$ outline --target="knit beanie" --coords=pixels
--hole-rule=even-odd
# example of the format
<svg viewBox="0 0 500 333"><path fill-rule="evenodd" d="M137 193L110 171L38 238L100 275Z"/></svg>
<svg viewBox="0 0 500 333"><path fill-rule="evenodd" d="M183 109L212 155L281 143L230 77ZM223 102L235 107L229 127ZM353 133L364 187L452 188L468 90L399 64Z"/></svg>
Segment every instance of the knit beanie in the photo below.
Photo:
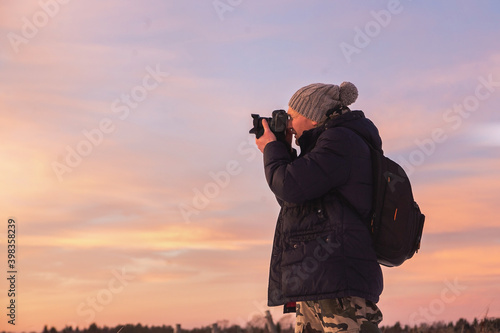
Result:
<svg viewBox="0 0 500 333"><path fill-rule="evenodd" d="M358 91L355 85L349 82L343 82L340 86L331 84L315 83L301 88L292 96L289 102L289 106L298 113L305 117L318 123L326 119L326 112L332 109L341 109L355 102L358 96Z"/></svg>

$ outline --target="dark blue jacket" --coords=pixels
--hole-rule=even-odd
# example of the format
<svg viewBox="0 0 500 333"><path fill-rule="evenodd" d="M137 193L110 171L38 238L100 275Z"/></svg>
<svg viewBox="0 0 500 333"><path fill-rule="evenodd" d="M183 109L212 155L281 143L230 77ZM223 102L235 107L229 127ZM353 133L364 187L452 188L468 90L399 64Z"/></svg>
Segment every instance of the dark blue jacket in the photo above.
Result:
<svg viewBox="0 0 500 333"><path fill-rule="evenodd" d="M371 237L361 215L368 215L371 208L372 186L370 151L364 140L348 128L352 128L363 135L375 147L381 150L381 139L375 126L361 111L351 111L329 121L324 125L304 132L299 139L301 154L296 158L291 155L285 144L278 141L267 144L264 150L265 175L269 185L281 206L275 233L270 269L268 304L274 306L294 301L316 300L355 296L378 302L383 286L382 273L372 246Z"/></svg>

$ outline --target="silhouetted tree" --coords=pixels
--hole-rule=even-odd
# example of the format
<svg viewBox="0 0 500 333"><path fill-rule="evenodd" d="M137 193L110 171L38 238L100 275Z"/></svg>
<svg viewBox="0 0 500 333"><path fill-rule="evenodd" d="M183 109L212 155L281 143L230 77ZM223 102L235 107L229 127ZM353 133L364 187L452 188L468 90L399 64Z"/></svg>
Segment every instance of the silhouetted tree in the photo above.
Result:
<svg viewBox="0 0 500 333"><path fill-rule="evenodd" d="M466 319L462 318L458 320L455 326L455 332L469 332L470 330L470 325Z"/></svg>
<svg viewBox="0 0 500 333"><path fill-rule="evenodd" d="M62 333L73 333L73 329L72 326L66 326L62 331Z"/></svg>
<svg viewBox="0 0 500 333"><path fill-rule="evenodd" d="M476 319L469 323L466 319L462 318L455 323L436 322L431 324L425 323L411 327L405 325L403 329L400 322L396 322L393 326L381 326L381 331L385 333L488 333L496 333L500 332L500 318L485 318L480 321ZM145 326L138 324L117 325L116 327L109 327L105 326L101 328L94 323L87 328L79 329L77 326L74 330L70 325L64 328L60 333L118 333L121 328L121 333L174 333L173 326ZM248 326L244 329L237 325L229 326L229 321L218 321L220 333L269 333L262 316L256 316L246 325ZM286 319L282 318L277 325L280 333L294 333L294 325L291 317ZM212 329L210 326L187 330L183 329L181 333L211 333ZM54 327L49 329L45 324L42 333L58 333Z"/></svg>

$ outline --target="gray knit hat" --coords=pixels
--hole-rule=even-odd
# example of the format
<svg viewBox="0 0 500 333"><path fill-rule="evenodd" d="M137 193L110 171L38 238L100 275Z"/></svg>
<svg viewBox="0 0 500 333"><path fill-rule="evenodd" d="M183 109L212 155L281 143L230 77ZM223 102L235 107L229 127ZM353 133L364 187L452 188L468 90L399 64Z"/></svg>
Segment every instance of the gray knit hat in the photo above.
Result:
<svg viewBox="0 0 500 333"><path fill-rule="evenodd" d="M355 102L358 96L358 91L355 85L349 82L343 82L340 86L336 85L319 83L311 84L300 89L293 95L289 102L289 106L294 110L303 116L313 121L320 122L326 119L326 112L332 109L347 106Z"/></svg>

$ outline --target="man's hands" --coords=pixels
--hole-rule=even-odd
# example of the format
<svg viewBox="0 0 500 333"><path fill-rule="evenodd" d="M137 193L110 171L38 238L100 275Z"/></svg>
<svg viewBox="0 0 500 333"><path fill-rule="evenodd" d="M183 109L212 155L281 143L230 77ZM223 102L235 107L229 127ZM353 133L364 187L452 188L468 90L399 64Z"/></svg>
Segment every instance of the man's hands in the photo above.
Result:
<svg viewBox="0 0 500 333"><path fill-rule="evenodd" d="M276 141L276 137L272 131L270 129L266 119L262 119L262 124L264 129L264 133L260 138L256 139L256 145L263 154L265 146L270 142L275 141Z"/></svg>
<svg viewBox="0 0 500 333"><path fill-rule="evenodd" d="M261 152L263 152L266 145L270 142L275 141L277 140L275 135L274 134L270 129L266 119L262 119L262 124L264 129L264 133L260 138L256 139L256 142L257 146ZM292 149L291 145L293 137L293 133L289 127L288 129L287 127L285 140L290 151L292 151Z"/></svg>

